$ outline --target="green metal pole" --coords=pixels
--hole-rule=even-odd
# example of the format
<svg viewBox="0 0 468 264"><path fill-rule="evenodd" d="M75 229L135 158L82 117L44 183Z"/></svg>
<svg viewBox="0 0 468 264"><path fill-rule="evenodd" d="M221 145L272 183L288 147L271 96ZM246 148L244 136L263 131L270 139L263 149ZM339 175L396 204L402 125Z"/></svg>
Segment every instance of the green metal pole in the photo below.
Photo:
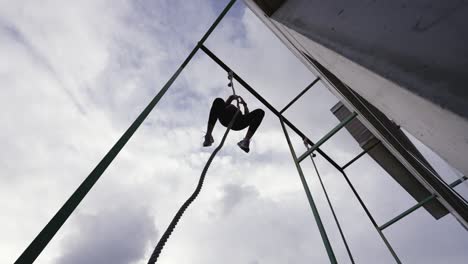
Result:
<svg viewBox="0 0 468 264"><path fill-rule="evenodd" d="M388 249L392 255L397 264L401 264L401 262L398 256L387 239L383 233L379 228L375 220L366 206L358 193L349 179L347 175L343 169L341 172L346 181L350 187L353 193L364 210L366 214L378 233Z"/></svg>
<svg viewBox="0 0 468 264"><path fill-rule="evenodd" d="M384 224L378 229L383 230L393 224L400 220L414 211L423 206L427 203L437 197L436 196L435 194L431 194L433 195L429 196L417 204L413 206ZM463 182L468 179L465 175L463 177L454 182L449 185L452 189Z"/></svg>
<svg viewBox="0 0 468 264"><path fill-rule="evenodd" d="M377 141L368 148L364 150L359 154L343 166L342 169L343 170L345 169L352 164L361 157L367 153L375 147L381 143L380 139L379 141Z"/></svg>
<svg viewBox="0 0 468 264"><path fill-rule="evenodd" d="M325 195L327 202L334 218L336 224L338 228L339 232L344 244L351 262L351 263L355 264L351 251L349 247L338 219L336 215L335 211L330 200L327 192L316 164L314 160L314 156L313 154L309 156L311 160L316 173L323 191ZM309 145L308 144L304 142L307 149L309 149Z"/></svg>
<svg viewBox="0 0 468 264"><path fill-rule="evenodd" d="M342 128L345 126L354 119L357 115L358 114L354 112L344 120L334 128L316 143L302 155L299 157L298 161L300 162L302 161L313 152L329 139L334 135Z"/></svg>
<svg viewBox="0 0 468 264"><path fill-rule="evenodd" d="M286 138L289 148L295 164L296 168L298 172L310 206L315 219L325 247L329 258L332 264L336 264L337 261L327 235L318 211L305 178L301 167L298 161L288 133L283 121L280 117L280 122Z"/></svg>
<svg viewBox="0 0 468 264"><path fill-rule="evenodd" d="M163 87L121 137L97 165L94 169L71 196L19 257L15 262L17 264L26 264L33 263L40 254L73 212L84 198L107 168L122 149L149 114L186 66L194 56L204 42L213 31L237 0L231 0L208 30L181 65Z"/></svg>

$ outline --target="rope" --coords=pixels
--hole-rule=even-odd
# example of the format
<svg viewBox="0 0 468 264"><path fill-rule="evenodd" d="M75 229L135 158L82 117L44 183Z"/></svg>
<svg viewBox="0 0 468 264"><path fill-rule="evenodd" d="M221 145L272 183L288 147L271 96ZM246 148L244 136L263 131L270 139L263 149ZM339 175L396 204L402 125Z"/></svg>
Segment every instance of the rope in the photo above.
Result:
<svg viewBox="0 0 468 264"><path fill-rule="evenodd" d="M148 264L154 264L157 260L164 247L165 244L174 230L177 224L186 210L190 205L198 196L202 188L205 178L207 172L212 162L216 155L221 149L223 146L228 134L232 127L237 117L240 112L239 103L239 99L236 99L237 104L238 108L233 118L229 124L224 134L220 143L217 147L212 153L207 162L200 176L197 186L195 190L192 194L179 209L169 225L155 248L148 261ZM228 78L230 81L228 86L232 88L233 95L235 95L234 85L232 81L233 72L229 72Z"/></svg>
<svg viewBox="0 0 468 264"><path fill-rule="evenodd" d="M310 156L312 162L317 175L322 188L329 206L333 215L334 219L339 230L339 232L343 241L349 257L351 261L353 264L355 263L349 247L346 240L343 232L332 205L325 187L322 180L319 171L313 158L316 155L312 153ZM306 140L304 140L304 143L307 149L308 150L309 150L309 146Z"/></svg>
<svg viewBox="0 0 468 264"><path fill-rule="evenodd" d="M229 71L228 76L229 81L228 86L229 87L233 88L232 89L233 95L236 95L233 83L233 77L234 73L231 71Z"/></svg>
<svg viewBox="0 0 468 264"><path fill-rule="evenodd" d="M212 161L216 155L223 146L229 132L240 110L237 110L234 116L225 132L221 141L217 148L215 149L209 158L200 176L197 187L193 193L185 202L180 208L172 220L170 224L159 241L152 254L147 264L155 264L165 244L174 230L178 222L186 210L195 199L196 199L200 192L204 182L206 174L210 166Z"/></svg>
<svg viewBox="0 0 468 264"><path fill-rule="evenodd" d="M232 89L232 91L233 95L237 95L236 94L233 81L234 73L233 71L229 71L228 74L229 84L228 82L228 87L231 87ZM234 99L236 100L237 108L240 109L240 107L239 98Z"/></svg>

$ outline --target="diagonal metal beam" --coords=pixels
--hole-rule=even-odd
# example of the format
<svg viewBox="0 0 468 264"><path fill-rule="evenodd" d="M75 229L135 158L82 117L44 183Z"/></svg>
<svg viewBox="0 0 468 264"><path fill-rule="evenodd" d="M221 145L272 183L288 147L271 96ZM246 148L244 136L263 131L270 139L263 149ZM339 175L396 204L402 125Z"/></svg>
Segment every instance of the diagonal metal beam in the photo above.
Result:
<svg viewBox="0 0 468 264"><path fill-rule="evenodd" d="M162 97L167 91L182 71L191 60L202 45L234 4L237 0L231 0L224 9L188 56L172 76L136 119L104 157L59 210L14 263L18 264L33 263L73 212L99 179L104 172L123 148L150 113Z"/></svg>
<svg viewBox="0 0 468 264"><path fill-rule="evenodd" d="M348 244L346 240L345 236L340 223L334 209L329 197L328 193L322 180L322 178L319 172L316 164L314 160L315 154L310 154L312 155L309 155L316 173L318 179L323 191L328 204L331 211L334 219L339 231L341 237L344 244L349 257L352 264L355 264L355 262ZM306 148L309 149L309 145L305 144Z"/></svg>
<svg viewBox="0 0 468 264"><path fill-rule="evenodd" d="M337 262L336 258L326 232L325 227L324 227L319 213L314 201L303 172L301 167L299 163L288 133L282 118L280 116L280 122L293 159L306 195L317 225L326 250L331 263L336 264Z"/></svg>

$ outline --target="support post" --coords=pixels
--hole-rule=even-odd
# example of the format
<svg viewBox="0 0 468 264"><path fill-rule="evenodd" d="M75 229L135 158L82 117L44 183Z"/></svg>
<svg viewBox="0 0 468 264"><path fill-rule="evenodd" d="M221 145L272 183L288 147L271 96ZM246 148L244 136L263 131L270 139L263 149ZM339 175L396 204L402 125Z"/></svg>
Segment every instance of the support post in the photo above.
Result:
<svg viewBox="0 0 468 264"><path fill-rule="evenodd" d="M340 224L335 212L335 211L330 200L327 192L319 172L316 164L313 157L316 155L311 153L310 158L311 160L316 173L323 191L325 195L327 202L331 211L336 224L338 228L339 232L344 244L349 257L352 264L354 264L355 263L350 249L347 242ZM307 149L309 149L309 148L308 144L305 144Z"/></svg>
<svg viewBox="0 0 468 264"><path fill-rule="evenodd" d="M393 224L400 220L411 213L423 206L427 203L437 197L434 193L410 208L405 211L392 219L378 228L381 230L383 230ZM463 176L463 177L454 182L453 182L449 185L452 189L466 180L468 179L467 176Z"/></svg>
<svg viewBox="0 0 468 264"><path fill-rule="evenodd" d="M204 35L181 65L163 87L115 144L97 165L94 169L71 196L19 257L15 262L17 264L25 264L33 263L62 226L99 179L104 172L118 154L150 113L162 97L167 91L186 66L191 60L202 45L234 4L237 0L231 0Z"/></svg>
<svg viewBox="0 0 468 264"><path fill-rule="evenodd" d="M357 115L358 114L354 112L344 120L341 122L334 128L323 137L315 144L302 155L298 158L299 163L300 162L304 160L304 159L317 149L324 143L334 135L342 128L345 126L354 119ZM341 170L341 169L342 168L338 169Z"/></svg>
<svg viewBox="0 0 468 264"><path fill-rule="evenodd" d="M337 261L330 243L318 211L305 178L301 167L298 161L288 133L283 121L281 117L280 120L281 126L285 135L290 151L292 156L302 184L308 200L310 206L316 222L329 258L332 264L336 264Z"/></svg>

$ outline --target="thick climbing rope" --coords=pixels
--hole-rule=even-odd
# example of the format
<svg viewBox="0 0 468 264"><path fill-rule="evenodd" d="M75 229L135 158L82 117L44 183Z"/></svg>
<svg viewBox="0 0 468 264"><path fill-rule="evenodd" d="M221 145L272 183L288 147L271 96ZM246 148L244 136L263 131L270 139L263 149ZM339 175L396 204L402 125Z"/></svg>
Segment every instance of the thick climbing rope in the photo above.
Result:
<svg viewBox="0 0 468 264"><path fill-rule="evenodd" d="M228 135L240 111L239 105L239 101L240 100L236 99L238 109L237 110L233 118L229 124L224 134L220 143L212 153L207 162L200 176L196 189L180 208L174 217L161 238L158 243L148 261L148 264L155 264L159 256L162 251L165 244L174 230L178 222L186 210L190 205L198 196L202 188L205 178L207 172L211 164L217 153L221 150ZM235 95L234 84L233 86L232 77L233 75L230 71L228 79L229 77L230 83L227 85L233 89L233 95Z"/></svg>

